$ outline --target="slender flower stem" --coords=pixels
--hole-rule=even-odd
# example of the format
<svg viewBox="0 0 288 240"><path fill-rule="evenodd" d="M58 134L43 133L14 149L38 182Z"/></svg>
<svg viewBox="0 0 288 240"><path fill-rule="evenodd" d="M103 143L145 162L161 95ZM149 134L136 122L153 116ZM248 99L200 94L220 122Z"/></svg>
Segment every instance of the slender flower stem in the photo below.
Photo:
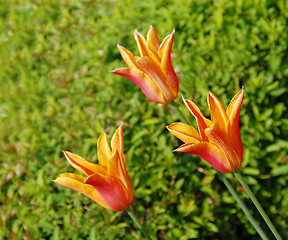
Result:
<svg viewBox="0 0 288 240"><path fill-rule="evenodd" d="M182 122L186 124L190 124L189 123L186 119L185 116L184 116L175 102L176 101L173 101L170 103L177 114L178 116L181 121Z"/></svg>
<svg viewBox="0 0 288 240"><path fill-rule="evenodd" d="M147 240L151 240L151 239L147 231L144 227L140 222L138 218L136 216L131 208L132 207L129 207L125 209L126 212L131 218L140 230Z"/></svg>
<svg viewBox="0 0 288 240"><path fill-rule="evenodd" d="M238 180L244 188L247 193L257 209L263 218L273 234L277 240L282 240L282 238L269 218L259 202L254 194L243 178L240 172L234 172L234 174Z"/></svg>
<svg viewBox="0 0 288 240"><path fill-rule="evenodd" d="M246 206L232 186L226 177L224 177L223 173L219 172L217 172L220 177L232 195L240 206L243 211L246 215L248 219L263 240L268 240L268 238L265 233L260 226L253 217Z"/></svg>

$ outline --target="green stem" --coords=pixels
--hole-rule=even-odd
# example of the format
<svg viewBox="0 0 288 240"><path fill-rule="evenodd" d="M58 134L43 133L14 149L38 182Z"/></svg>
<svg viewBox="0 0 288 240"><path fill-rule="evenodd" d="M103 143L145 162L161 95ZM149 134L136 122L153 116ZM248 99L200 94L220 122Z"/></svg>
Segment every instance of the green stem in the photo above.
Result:
<svg viewBox="0 0 288 240"><path fill-rule="evenodd" d="M125 209L126 212L131 218L140 230L145 237L146 239L151 240L151 239L147 231L142 224L141 224L139 220L136 216L131 208L132 207L129 207Z"/></svg>
<svg viewBox="0 0 288 240"><path fill-rule="evenodd" d="M253 217L246 206L237 193L231 185L227 178L220 172L218 172L218 174L230 192L240 206L243 211L246 215L248 219L263 240L268 240L268 238L260 226Z"/></svg>
<svg viewBox="0 0 288 240"><path fill-rule="evenodd" d="M173 100L171 103L170 103L177 114L181 122L186 123L184 124L189 124L189 123L186 119L184 115L182 113L177 105Z"/></svg>
<svg viewBox="0 0 288 240"><path fill-rule="evenodd" d="M250 188L245 181L240 173L241 172L234 172L234 174L238 180L244 188L250 198L261 215L270 229L273 234L277 240L282 240L282 238L269 218L259 202Z"/></svg>

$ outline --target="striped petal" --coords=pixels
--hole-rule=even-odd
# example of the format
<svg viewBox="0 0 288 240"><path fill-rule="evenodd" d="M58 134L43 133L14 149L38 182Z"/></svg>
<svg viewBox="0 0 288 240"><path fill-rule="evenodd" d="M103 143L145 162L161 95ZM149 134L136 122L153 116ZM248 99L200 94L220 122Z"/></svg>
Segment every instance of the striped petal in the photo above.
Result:
<svg viewBox="0 0 288 240"><path fill-rule="evenodd" d="M130 80L139 86L143 92L151 101L164 104L165 102L163 95L160 89L159 88L150 77L143 72L137 69L133 68L121 68L113 71L111 72L113 73L124 77Z"/></svg>
<svg viewBox="0 0 288 240"><path fill-rule="evenodd" d="M151 25L147 35L147 44L150 51L157 53L157 52L159 48L160 44L157 32Z"/></svg>
<svg viewBox="0 0 288 240"><path fill-rule="evenodd" d="M65 183L66 179L71 179L78 182L83 183L85 182L86 177L82 176L78 174L70 173L63 173L61 174L54 180L53 181L61 185L63 185Z"/></svg>
<svg viewBox="0 0 288 240"><path fill-rule="evenodd" d="M77 155L67 151L63 151L64 154L67 160L71 165L73 167L85 175L88 176L95 173L100 173L104 175L107 175L107 171L102 167L98 165L90 163L81 157Z"/></svg>
<svg viewBox="0 0 288 240"><path fill-rule="evenodd" d="M229 137L230 135L231 143L233 148L236 152L240 161L242 162L243 156L243 146L239 130L239 119L240 111L244 95L244 89L242 89L232 100L227 110L227 114L229 114L228 131Z"/></svg>
<svg viewBox="0 0 288 240"><path fill-rule="evenodd" d="M54 182L58 184L69 188L77 191L83 194L99 204L106 208L107 208L111 209L109 204L107 204L103 198L102 194L98 191L92 186L84 183L86 178L77 174L69 173L65 173L59 175Z"/></svg>
<svg viewBox="0 0 288 240"><path fill-rule="evenodd" d="M222 150L222 152L227 156L225 157L229 160L231 167L232 170L233 168L233 171L241 166L241 165L242 160L240 163L238 157L236 154L230 142L230 139L228 133L222 131L222 130L221 126L217 123L213 123L211 128L206 129L205 132L206 134L209 138L218 148Z"/></svg>
<svg viewBox="0 0 288 240"><path fill-rule="evenodd" d="M149 50L147 46L147 43L143 35L136 30L138 29L135 29L134 32L134 37L136 41L139 51L141 57L145 56L149 56Z"/></svg>
<svg viewBox="0 0 288 240"><path fill-rule="evenodd" d="M196 143L200 141L201 141L201 139L197 130L193 127L189 125L181 123L174 123L168 126L167 127L167 128L172 134L185 143Z"/></svg>
<svg viewBox="0 0 288 240"><path fill-rule="evenodd" d="M162 59L164 54L165 49L170 38L170 35L166 36L159 47L158 52L159 57Z"/></svg>
<svg viewBox="0 0 288 240"><path fill-rule="evenodd" d="M203 159L207 162L214 168L218 171L223 172L231 172L231 167L229 162L224 153L216 146L210 143L206 142L199 142L201 143L196 143L194 144L188 143L181 146L177 149L173 151L178 152L180 152L193 154L198 156Z"/></svg>
<svg viewBox="0 0 288 240"><path fill-rule="evenodd" d="M117 48L118 48L121 55L123 59L128 66L132 68L134 67L135 68L139 68L139 66L136 62L134 54L125 48L121 46L118 44L117 43Z"/></svg>
<svg viewBox="0 0 288 240"><path fill-rule="evenodd" d="M226 111L222 104L215 94L209 92L208 97L208 103L210 111L211 119L213 123L218 123L221 128L223 128L223 131L227 131L227 126L228 118L226 114Z"/></svg>
<svg viewBox="0 0 288 240"><path fill-rule="evenodd" d="M108 163L108 161L112 155L110 147L108 141L107 134L104 132L102 132L98 140L97 146L97 150L98 156L97 154L98 160L101 166L105 166L106 167Z"/></svg>
<svg viewBox="0 0 288 240"><path fill-rule="evenodd" d="M163 94L164 95L166 104L167 104L176 98L175 93L173 89L172 90L172 86L167 83L167 80L160 67L154 60L148 57L142 57L137 60L137 62L143 70L154 82L159 88Z"/></svg>
<svg viewBox="0 0 288 240"><path fill-rule="evenodd" d="M239 105L238 107L237 107L237 103L238 101L238 106L239 104L238 100L239 101L240 100L241 101L240 106L241 107L242 102L244 97L244 89L243 87L241 91L240 91L234 96L229 104L228 108L227 109L226 113L229 119L231 114L231 113L235 107L239 109Z"/></svg>
<svg viewBox="0 0 288 240"><path fill-rule="evenodd" d="M113 171L111 171L112 167L114 166L118 166L120 175L124 185L126 186L128 194L129 199L132 203L133 197L133 187L131 179L126 169L125 163L124 160L124 143L123 132L123 128L122 124L121 124L114 134L111 141L112 149L117 149L118 154L115 154L115 157L110 159L109 161L108 168L108 173L110 168L110 173L110 174L114 175ZM116 156L119 155L119 158Z"/></svg>
<svg viewBox="0 0 288 240"><path fill-rule="evenodd" d="M124 169L122 163L121 165L120 157L117 150L115 149L110 159L109 160L107 168L108 170L108 175L115 178L119 180L123 183L125 182L125 177L123 176L127 174L127 172L125 166Z"/></svg>
<svg viewBox="0 0 288 240"><path fill-rule="evenodd" d="M161 69L164 74L168 80L169 84L173 87L172 88L175 92L177 95L179 88L179 81L177 76L174 70L171 59L171 52L174 38L175 30L173 30L173 31L167 40L167 41L164 48L161 63Z"/></svg>
<svg viewBox="0 0 288 240"><path fill-rule="evenodd" d="M132 182L129 175L127 171L122 157L120 157L117 150L115 150L112 156L109 161L108 166L108 175L116 179L119 179L125 187L126 192L129 199L133 198L133 189Z"/></svg>
<svg viewBox="0 0 288 240"><path fill-rule="evenodd" d="M205 129L210 127L211 126L211 122L210 120L205 118L200 110L196 105L195 103L190 100L187 100L183 99L184 102L186 106L194 117L196 118L200 134L201 137L203 141L209 142L209 140L207 136L205 134Z"/></svg>
<svg viewBox="0 0 288 240"><path fill-rule="evenodd" d="M115 132L111 140L111 142L112 152L114 149L118 149L117 150L120 156L123 156L124 152L124 148L123 135L123 128L122 123Z"/></svg>
<svg viewBox="0 0 288 240"><path fill-rule="evenodd" d="M92 199L102 206L108 209L110 209L116 211L121 211L127 208L131 203L128 198L124 185L119 180L112 177L104 176L99 174L96 174L89 176L84 183L94 188L95 192L96 199Z"/></svg>

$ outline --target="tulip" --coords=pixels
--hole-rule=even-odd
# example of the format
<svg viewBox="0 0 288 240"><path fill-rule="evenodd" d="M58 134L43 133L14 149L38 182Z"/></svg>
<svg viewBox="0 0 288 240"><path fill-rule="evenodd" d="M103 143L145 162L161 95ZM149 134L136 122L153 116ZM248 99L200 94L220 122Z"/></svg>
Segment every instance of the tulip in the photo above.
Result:
<svg viewBox="0 0 288 240"><path fill-rule="evenodd" d="M192 101L183 99L186 106L197 121L199 132L193 127L189 125L181 123L174 123L166 128L175 136L185 143L175 150L173 151L188 153L196 155L208 162L212 167L221 172L233 172L241 166L243 158L243 148L239 130L239 116L244 94L244 89L243 89L233 97L226 111L225 109L220 101L211 91L208 96L208 103L211 115L211 120L205 118L200 110Z"/></svg>
<svg viewBox="0 0 288 240"><path fill-rule="evenodd" d="M140 57L136 56L131 52L118 44L117 46L124 60L129 67L116 69L112 73L122 76L130 80L139 86L143 92L151 101L163 104L167 104L174 100L177 96L179 88L179 82L176 74L173 68L171 60L171 51L174 38L174 31L164 39L162 43L160 44L156 30L151 26L147 36L147 41L135 28L134 35L140 53Z"/></svg>
<svg viewBox="0 0 288 240"><path fill-rule="evenodd" d="M131 203L133 199L133 188L131 180L126 169L123 157L123 128L122 125L116 130L111 142L112 151L110 148L106 133L104 132L100 135L97 146L99 165L88 162L79 156L65 150L64 154L69 163L76 169L81 172L84 176L72 173L64 173L59 175L54 182L61 185L71 188L85 195L100 205L107 209L117 211L121 211L127 208Z"/></svg>

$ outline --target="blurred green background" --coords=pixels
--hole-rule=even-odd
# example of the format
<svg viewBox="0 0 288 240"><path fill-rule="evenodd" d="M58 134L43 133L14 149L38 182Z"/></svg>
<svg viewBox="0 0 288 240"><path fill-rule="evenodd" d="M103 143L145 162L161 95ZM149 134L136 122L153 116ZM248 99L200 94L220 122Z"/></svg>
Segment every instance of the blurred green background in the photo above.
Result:
<svg viewBox="0 0 288 240"><path fill-rule="evenodd" d="M103 130L111 137L115 129L123 122L127 165L135 190L135 198L132 205L153 239L230 239L260 239L243 213L212 168L201 159L188 154L172 154L172 150L180 145L179 141L165 130L165 126L179 120L171 106L158 105L149 101L137 86L128 80L109 73L113 69L126 66L116 48L117 43L138 54L132 31L136 28L146 36L150 24L155 27L161 40L175 29L176 33L173 48L173 63L180 80L180 91L185 97L194 101L208 118L209 114L206 100L209 90L213 91L226 107L233 96L244 86L245 95L240 118L241 135L244 147L243 175L264 207L284 239L288 239L288 163L288 114L287 110L288 72L288 1L237 0L201 1L186 0L172 1L165 0L85 1L52 1L0 0L0 190L0 239L142 239L141 234L127 215L104 209L76 191L52 183L59 173L76 172L64 158L60 150L69 150L93 162L97 161L96 145L98 137ZM225 174L259 221L269 237L273 238L249 199L232 174ZM195 124L179 95L176 101L186 116Z"/></svg>

